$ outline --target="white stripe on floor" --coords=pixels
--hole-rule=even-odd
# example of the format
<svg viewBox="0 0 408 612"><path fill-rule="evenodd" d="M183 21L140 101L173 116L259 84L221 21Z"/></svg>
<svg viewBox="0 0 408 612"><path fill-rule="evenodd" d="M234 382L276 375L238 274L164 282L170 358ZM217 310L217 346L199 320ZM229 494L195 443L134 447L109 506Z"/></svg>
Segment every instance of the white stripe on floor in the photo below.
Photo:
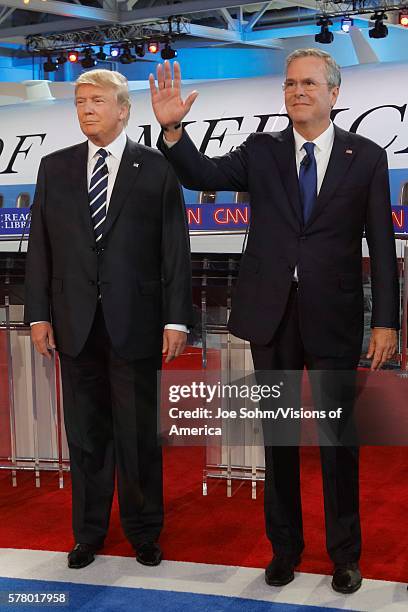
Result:
<svg viewBox="0 0 408 612"><path fill-rule="evenodd" d="M405 612L408 608L408 592L405 584L385 581L365 579L362 587L358 592L348 596L336 594L330 587L331 576L305 573L297 573L294 581L283 588L268 587L265 583L263 570L255 568L169 561L163 561L160 566L153 568L144 567L137 563L134 558L101 555L89 566L80 570L69 570L66 565L66 553L56 552L13 549L0 549L0 576L11 578L32 579L139 588L231 596L281 603L321 606L371 612L377 611L392 612Z"/></svg>

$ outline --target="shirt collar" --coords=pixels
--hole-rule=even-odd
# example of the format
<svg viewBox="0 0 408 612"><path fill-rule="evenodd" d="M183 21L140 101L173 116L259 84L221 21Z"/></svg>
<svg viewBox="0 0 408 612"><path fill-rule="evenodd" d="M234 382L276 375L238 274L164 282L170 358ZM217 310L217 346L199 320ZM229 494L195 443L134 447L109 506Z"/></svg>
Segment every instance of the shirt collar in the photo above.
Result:
<svg viewBox="0 0 408 612"><path fill-rule="evenodd" d="M331 121L329 126L322 134L312 141L308 141L302 136L293 128L293 132L295 141L296 151L300 152L305 142L311 142L315 143L315 148L323 152L329 151L332 146L334 139L334 127Z"/></svg>
<svg viewBox="0 0 408 612"><path fill-rule="evenodd" d="M101 148L103 148L109 152L109 154L116 158L120 161L124 150L126 145L127 139L126 132L123 130L115 140L105 147L101 147L88 140L88 162L92 160L95 156L97 152Z"/></svg>

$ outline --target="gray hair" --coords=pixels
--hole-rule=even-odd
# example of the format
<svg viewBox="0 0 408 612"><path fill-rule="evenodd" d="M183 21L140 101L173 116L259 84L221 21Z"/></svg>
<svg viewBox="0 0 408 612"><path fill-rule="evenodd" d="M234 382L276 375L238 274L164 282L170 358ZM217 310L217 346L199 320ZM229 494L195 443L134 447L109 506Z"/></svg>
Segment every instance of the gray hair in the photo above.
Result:
<svg viewBox="0 0 408 612"><path fill-rule="evenodd" d="M341 81L341 75L340 68L331 55L324 51L312 48L308 48L306 49L298 49L291 53L286 59L286 73L291 62L296 59L304 57L315 57L321 59L325 62L327 82L329 89L336 87L340 87Z"/></svg>
<svg viewBox="0 0 408 612"><path fill-rule="evenodd" d="M128 108L128 114L124 122L125 126L127 124L129 117L131 104L129 95L128 80L120 72L103 69L96 69L85 72L79 76L75 83L75 94L76 94L78 87L83 84L88 84L103 87L108 87L112 88L116 91L117 101L121 106L122 104Z"/></svg>

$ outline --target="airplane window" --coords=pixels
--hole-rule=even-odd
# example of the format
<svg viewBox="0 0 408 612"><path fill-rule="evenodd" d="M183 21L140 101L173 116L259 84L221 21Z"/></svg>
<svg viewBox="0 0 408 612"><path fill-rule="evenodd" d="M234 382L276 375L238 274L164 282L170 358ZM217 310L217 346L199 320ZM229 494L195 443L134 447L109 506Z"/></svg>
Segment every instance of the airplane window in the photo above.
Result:
<svg viewBox="0 0 408 612"><path fill-rule="evenodd" d="M215 191L203 191L199 193L199 203L202 204L212 204L216 202L217 192Z"/></svg>
<svg viewBox="0 0 408 612"><path fill-rule="evenodd" d="M20 193L17 197L16 203L16 207L19 208L28 208L30 205L30 194L28 193Z"/></svg>
<svg viewBox="0 0 408 612"><path fill-rule="evenodd" d="M248 192L235 192L235 203L238 204L248 204L250 201L250 196Z"/></svg>
<svg viewBox="0 0 408 612"><path fill-rule="evenodd" d="M406 182L402 184L400 191L399 205L404 206L408 206L408 182Z"/></svg>

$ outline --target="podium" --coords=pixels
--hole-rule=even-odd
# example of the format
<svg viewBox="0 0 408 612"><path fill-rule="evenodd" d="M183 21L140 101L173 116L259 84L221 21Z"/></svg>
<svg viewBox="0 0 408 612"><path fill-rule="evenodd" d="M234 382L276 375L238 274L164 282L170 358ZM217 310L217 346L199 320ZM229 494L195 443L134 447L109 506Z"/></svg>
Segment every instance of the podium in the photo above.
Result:
<svg viewBox="0 0 408 612"><path fill-rule="evenodd" d="M227 322L230 314L232 297L238 274L241 254L217 254L193 253L192 258L193 298L196 309L200 312L199 322L202 350L202 369L214 367L209 358L210 351L217 351L219 356L218 367L229 383L232 379L233 372L253 372L253 366L249 343L234 336L227 330ZM256 499L258 483L264 480L264 454L262 433L258 426L247 419L240 423L232 423L229 418L224 424L220 444L211 444L209 439L206 448L206 463L203 470L202 493L207 496L209 480L214 479L224 480L226 484L226 493L229 498L232 494L232 481L251 481L251 498ZM222 407L228 410L230 402L226 398ZM238 439L241 444L235 444Z"/></svg>
<svg viewBox="0 0 408 612"><path fill-rule="evenodd" d="M55 352L50 362L36 353L30 338L30 327L23 324L23 308L25 253L0 253L0 378L1 382L0 411L1 432L0 437L0 469L10 471L13 487L18 485L18 473L24 471L33 471L36 487L41 485L41 471L46 470L58 471L59 476L59 486L64 487L64 472L69 469L68 452L62 418L62 400L58 358Z"/></svg>
<svg viewBox="0 0 408 612"><path fill-rule="evenodd" d="M42 470L58 471L60 488L64 483L64 474L69 468L69 457L63 422L63 407L58 356L55 352L50 361L37 354L30 340L30 327L23 324L23 296L25 253L0 253L0 470L10 470L13 486L17 485L19 471L33 471L36 486L40 486ZM193 300L197 315L197 323L190 337L190 342L200 347L202 371L217 367L230 380L234 372L253 372L253 366L248 343L233 336L227 328L234 288L237 280L241 253L192 253ZM209 484L212 479L220 479L226 483L226 495L231 497L233 482L251 481L251 497L256 498L258 485L264 478L264 463L262 433L257 426L245 419L240 431L229 429L234 426L228 423L218 444L208 440L202 483L203 494L208 495ZM408 370L407 346L408 288L408 248L405 238L397 254L400 262L403 312L401 330L400 357L392 366ZM369 261L366 257L363 268L365 303L365 345L368 341L370 314L370 280Z"/></svg>

